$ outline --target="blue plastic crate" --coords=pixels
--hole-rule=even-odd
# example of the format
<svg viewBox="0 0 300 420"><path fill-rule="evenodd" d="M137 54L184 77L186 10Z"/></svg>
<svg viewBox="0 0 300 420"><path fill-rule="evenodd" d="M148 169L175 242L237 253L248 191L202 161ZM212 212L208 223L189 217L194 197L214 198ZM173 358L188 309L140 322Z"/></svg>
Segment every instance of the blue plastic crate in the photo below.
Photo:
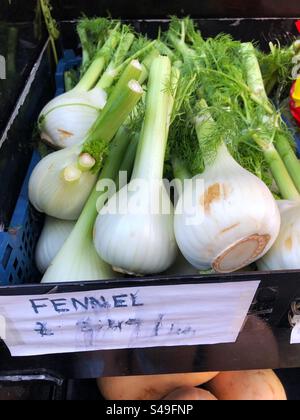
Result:
<svg viewBox="0 0 300 420"><path fill-rule="evenodd" d="M82 60L81 57L76 56L73 50L65 50L64 55L64 56L59 62L57 66L55 78L56 84L56 96L60 95L60 94L64 93L65 89L64 80L64 74L65 72L77 67L80 65Z"/></svg>
<svg viewBox="0 0 300 420"><path fill-rule="evenodd" d="M35 246L41 230L42 222L42 216L35 211L29 203L28 194L28 185L31 173L41 158L36 150L33 154L18 200L8 230L4 232L0 232L0 286L27 283L37 279L39 275L35 267L34 258ZM56 96L64 92L64 72L81 65L81 57L76 57L72 50L66 50L64 56L58 63L56 74Z"/></svg>

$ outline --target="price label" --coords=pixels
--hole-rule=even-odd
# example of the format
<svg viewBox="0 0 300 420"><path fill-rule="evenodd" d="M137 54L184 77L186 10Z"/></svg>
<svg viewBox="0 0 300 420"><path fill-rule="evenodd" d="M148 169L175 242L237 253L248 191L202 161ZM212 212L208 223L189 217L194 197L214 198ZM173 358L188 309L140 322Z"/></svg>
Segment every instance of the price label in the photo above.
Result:
<svg viewBox="0 0 300 420"><path fill-rule="evenodd" d="M13 357L113 349L136 348L229 343L236 341L260 282L256 281L243 282L206 284L190 284L167 286L157 286L111 289L75 293L21 296L0 297L1 334Z"/></svg>

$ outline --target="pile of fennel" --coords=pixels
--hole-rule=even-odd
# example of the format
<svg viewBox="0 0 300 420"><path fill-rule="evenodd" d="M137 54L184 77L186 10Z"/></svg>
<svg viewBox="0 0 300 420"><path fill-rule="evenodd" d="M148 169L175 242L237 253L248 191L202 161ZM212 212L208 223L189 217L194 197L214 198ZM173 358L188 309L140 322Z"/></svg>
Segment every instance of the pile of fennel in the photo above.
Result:
<svg viewBox="0 0 300 420"><path fill-rule="evenodd" d="M204 40L192 20L172 18L169 30L152 43L137 36L130 27L107 19L83 19L77 27L83 49L81 79L75 88L48 104L42 112L39 122L43 138L61 150L45 157L33 172L30 182L30 199L35 208L73 229L65 233L49 253L47 227L52 219L48 219L36 252L39 270L46 271L42 282L94 280L113 278L120 273L139 276L163 273L179 274L180 265L183 273L195 274L200 271L228 273L240 270L256 262L259 268L269 270L298 268L298 241L300 209L300 164L294 152L292 135L268 95L287 80L287 72L279 67L297 52L297 44L285 49L270 43L270 55L263 54L251 43L242 43L225 34ZM134 161L132 176L128 183L118 179L116 191L102 191L106 179L117 180L120 168L132 166ZM176 180L178 197L175 201L162 178L172 170ZM143 93L141 86L150 74L142 101L136 106ZM73 130L82 118L87 121L79 129ZM101 35L97 30L97 22L103 29Z"/></svg>

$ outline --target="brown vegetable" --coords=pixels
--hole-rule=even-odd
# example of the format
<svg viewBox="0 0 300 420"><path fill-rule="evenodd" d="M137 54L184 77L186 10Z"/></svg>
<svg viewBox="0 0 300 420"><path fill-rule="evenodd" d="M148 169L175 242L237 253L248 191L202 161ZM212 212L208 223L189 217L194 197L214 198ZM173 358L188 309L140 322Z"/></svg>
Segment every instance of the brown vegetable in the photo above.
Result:
<svg viewBox="0 0 300 420"><path fill-rule="evenodd" d="M204 384L213 378L219 373L215 372L210 372L208 373L198 373L180 374L166 375L144 376L116 377L99 378L97 381L100 391L105 399L110 400L159 400L176 389L182 387L192 387Z"/></svg>
<svg viewBox="0 0 300 420"><path fill-rule="evenodd" d="M245 401L247 400L251 401L256 400L286 400L287 398L283 386L273 371L269 370L257 370L255 371L225 372L221 373L207 384L206 388L216 396L220 400L241 400Z"/></svg>
<svg viewBox="0 0 300 420"><path fill-rule="evenodd" d="M177 400L182 401L188 400L189 401L195 400L212 401L217 401L217 398L213 396L210 392L199 388L191 387L183 387L177 389L162 399L165 400L173 401Z"/></svg>

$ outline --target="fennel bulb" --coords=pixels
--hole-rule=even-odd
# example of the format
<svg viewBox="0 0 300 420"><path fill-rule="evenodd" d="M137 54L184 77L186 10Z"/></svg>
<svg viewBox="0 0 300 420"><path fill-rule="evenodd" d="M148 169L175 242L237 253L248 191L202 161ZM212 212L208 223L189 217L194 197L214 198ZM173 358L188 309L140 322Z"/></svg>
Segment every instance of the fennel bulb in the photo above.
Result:
<svg viewBox="0 0 300 420"><path fill-rule="evenodd" d="M95 122L83 144L60 150L47 156L38 163L31 176L29 184L29 199L37 210L55 218L67 220L77 220L96 181L98 172L101 167L107 147L119 128L127 118L144 92L137 81L129 79L132 74L139 76L142 70L129 65L122 75L119 81L112 92L103 110Z"/></svg>
<svg viewBox="0 0 300 420"><path fill-rule="evenodd" d="M285 270L300 269L300 201L278 201L278 205L281 213L281 227L279 235L275 243L268 253L260 260L257 263L259 269L267 271L272 270Z"/></svg>
<svg viewBox="0 0 300 420"><path fill-rule="evenodd" d="M90 171L81 172L77 170L76 166L82 149L81 146L73 146L72 148L68 148L52 153L41 160L35 168L31 176L29 184L29 198L31 203L39 212L44 213L55 218L66 220L77 220L84 206L97 179L97 174Z"/></svg>
<svg viewBox="0 0 300 420"><path fill-rule="evenodd" d="M173 264L177 254L177 247L174 235L173 224L173 207L162 180L165 150L167 142L170 119L172 96L165 87L171 78L171 63L167 57L159 56L153 60L150 70L149 80L147 89L145 117L131 182L110 199L97 218L95 226L94 240L95 248L102 259L114 267L116 271L137 275L161 273ZM155 201L156 209L152 208ZM163 208L168 210L163 212Z"/></svg>
<svg viewBox="0 0 300 420"><path fill-rule="evenodd" d="M79 218L72 231L44 275L42 283L77 281L87 281L107 279L112 278L116 276L110 266L101 259L96 252L93 242L93 230L98 211L104 204L108 197L108 193L104 191L99 191L95 186ZM116 179L124 154L129 161L126 152L130 138L126 129L120 128L111 145L109 154L101 173L99 180Z"/></svg>
<svg viewBox="0 0 300 420"><path fill-rule="evenodd" d="M75 226L75 222L61 220L49 217L46 217L45 224L38 242L36 248L35 255L35 259L36 265L39 271L43 273L47 270L53 260L61 248Z"/></svg>
<svg viewBox="0 0 300 420"><path fill-rule="evenodd" d="M217 272L224 273L236 271L248 265L262 257L273 245L278 235L280 227L280 215L275 201L270 191L261 180L243 168L231 157L225 145L222 145L214 163L205 169L204 173L195 176L184 188L183 193L179 199L175 213L175 234L178 245L185 258L195 267L200 270L207 270L212 269ZM204 181L204 190L200 192L196 185L198 180Z"/></svg>
<svg viewBox="0 0 300 420"><path fill-rule="evenodd" d="M96 86L91 90L86 92L76 88L53 99L45 106L41 112L39 119L39 129L41 133L41 138L51 145L55 148L66 148L81 143L85 137L88 131L96 120L100 112L105 105L107 97L106 91Z"/></svg>
<svg viewBox="0 0 300 420"><path fill-rule="evenodd" d="M100 111L104 106L106 102L106 92L100 87L95 85L111 56L119 41L119 25L117 25L110 33L105 43L100 50L84 75L75 88L51 100L43 109L40 114L38 123L42 138L56 148L65 148L82 142L88 131L96 120Z"/></svg>

